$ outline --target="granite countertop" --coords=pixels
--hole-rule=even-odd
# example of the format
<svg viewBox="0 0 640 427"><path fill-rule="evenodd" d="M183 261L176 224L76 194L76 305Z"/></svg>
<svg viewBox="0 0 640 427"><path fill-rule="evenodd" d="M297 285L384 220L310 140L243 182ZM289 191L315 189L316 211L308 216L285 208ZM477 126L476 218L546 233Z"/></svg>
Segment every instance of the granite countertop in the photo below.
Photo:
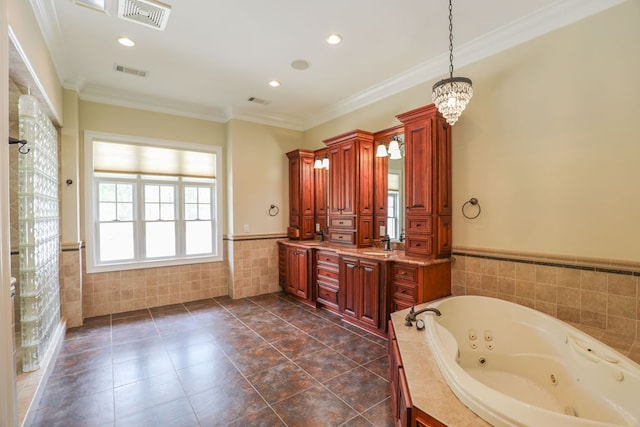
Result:
<svg viewBox="0 0 640 427"><path fill-rule="evenodd" d="M317 240L282 240L279 242L287 245L305 248L312 248L322 250L330 250L340 255L353 256L372 259L385 262L399 262L421 266L425 266L442 263L449 262L450 258L434 259L430 259L417 257L407 256L403 250L399 250L385 251L381 248L373 247L359 248L349 247L339 244L325 241L321 242Z"/></svg>
<svg viewBox="0 0 640 427"><path fill-rule="evenodd" d="M414 327L408 327L404 325L406 315L410 309L406 309L391 313L391 319L395 331L410 394L413 405L448 426L491 426L465 406L452 392L441 373L433 356L424 330L419 331ZM429 305L429 302L415 307L416 311Z"/></svg>

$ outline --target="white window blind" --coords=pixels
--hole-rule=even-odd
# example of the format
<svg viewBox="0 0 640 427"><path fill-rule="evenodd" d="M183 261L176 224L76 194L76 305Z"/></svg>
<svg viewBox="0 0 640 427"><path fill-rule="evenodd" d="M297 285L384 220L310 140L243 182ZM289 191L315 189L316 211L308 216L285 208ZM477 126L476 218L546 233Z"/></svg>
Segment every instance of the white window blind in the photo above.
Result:
<svg viewBox="0 0 640 427"><path fill-rule="evenodd" d="M113 142L93 140L93 170L97 172L120 173L128 173L146 175L165 175L187 177L216 178L216 153L203 152L169 148L139 144Z"/></svg>

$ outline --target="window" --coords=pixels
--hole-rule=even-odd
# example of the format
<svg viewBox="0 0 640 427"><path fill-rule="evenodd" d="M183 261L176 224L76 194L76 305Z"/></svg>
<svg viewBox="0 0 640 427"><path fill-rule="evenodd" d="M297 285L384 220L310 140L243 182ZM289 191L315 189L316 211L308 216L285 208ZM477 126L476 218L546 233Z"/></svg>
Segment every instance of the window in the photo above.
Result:
<svg viewBox="0 0 640 427"><path fill-rule="evenodd" d="M221 260L221 255L220 186L216 173L220 168L220 148L144 140L132 137L123 142L123 137L86 132L85 151L87 183L86 198L87 270L93 272L151 267Z"/></svg>

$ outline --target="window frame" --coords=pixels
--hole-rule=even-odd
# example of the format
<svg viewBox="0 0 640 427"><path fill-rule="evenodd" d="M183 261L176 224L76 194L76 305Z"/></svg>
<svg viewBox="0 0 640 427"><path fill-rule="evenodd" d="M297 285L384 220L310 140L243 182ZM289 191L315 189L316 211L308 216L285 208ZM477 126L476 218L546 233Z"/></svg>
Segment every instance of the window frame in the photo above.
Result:
<svg viewBox="0 0 640 427"><path fill-rule="evenodd" d="M117 271L223 261L223 222L222 195L223 184L221 175L222 167L222 147L217 146L123 135L91 131L84 131L84 225L86 249L86 271L90 273ZM135 260L117 261L105 263L98 263L98 201L97 182L106 178L94 178L93 145L95 140L140 145L204 152L215 154L216 168L216 175L211 186L212 205L211 218L213 235L212 242L213 254L199 255L182 255L178 257L145 259L141 259L140 239L144 239L144 233L140 234L139 229L144 227L144 199L142 195L144 184L154 182L153 176L144 175L145 181L137 179L138 187L134 195L134 221L143 225L134 228L134 244ZM175 222L178 229L187 222L184 216L184 186L202 185L198 178L191 180L188 176L180 179L165 181L161 179L155 182L166 184L172 182L175 186ZM177 238L187 234L183 226L176 234ZM176 247L179 255L182 251L181 244L178 240ZM128 174L133 178L137 174ZM128 179L124 182L132 182Z"/></svg>

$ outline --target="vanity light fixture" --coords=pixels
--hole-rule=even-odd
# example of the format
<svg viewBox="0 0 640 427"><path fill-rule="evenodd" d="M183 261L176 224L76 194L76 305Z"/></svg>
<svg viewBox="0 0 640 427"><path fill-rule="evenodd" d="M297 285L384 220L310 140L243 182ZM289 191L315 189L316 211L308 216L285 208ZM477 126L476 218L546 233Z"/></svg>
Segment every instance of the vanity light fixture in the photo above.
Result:
<svg viewBox="0 0 640 427"><path fill-rule="evenodd" d="M383 143L379 145L376 151L376 157L388 157L393 160L402 158L402 148L404 148L404 135L395 135L389 143L388 149Z"/></svg>
<svg viewBox="0 0 640 427"><path fill-rule="evenodd" d="M329 158L327 153L323 159L319 158L315 158L314 165L314 169L329 169Z"/></svg>
<svg viewBox="0 0 640 427"><path fill-rule="evenodd" d="M329 169L329 159L328 155L325 155L324 159L322 161L322 167L327 170Z"/></svg>
<svg viewBox="0 0 640 427"><path fill-rule="evenodd" d="M432 98L438 110L445 118L448 123L453 126L457 121L463 110L465 109L473 94L472 82L469 78L463 77L453 77L453 21L452 0L449 0L449 58L450 62L449 71L449 78L441 80L434 85L432 91Z"/></svg>

